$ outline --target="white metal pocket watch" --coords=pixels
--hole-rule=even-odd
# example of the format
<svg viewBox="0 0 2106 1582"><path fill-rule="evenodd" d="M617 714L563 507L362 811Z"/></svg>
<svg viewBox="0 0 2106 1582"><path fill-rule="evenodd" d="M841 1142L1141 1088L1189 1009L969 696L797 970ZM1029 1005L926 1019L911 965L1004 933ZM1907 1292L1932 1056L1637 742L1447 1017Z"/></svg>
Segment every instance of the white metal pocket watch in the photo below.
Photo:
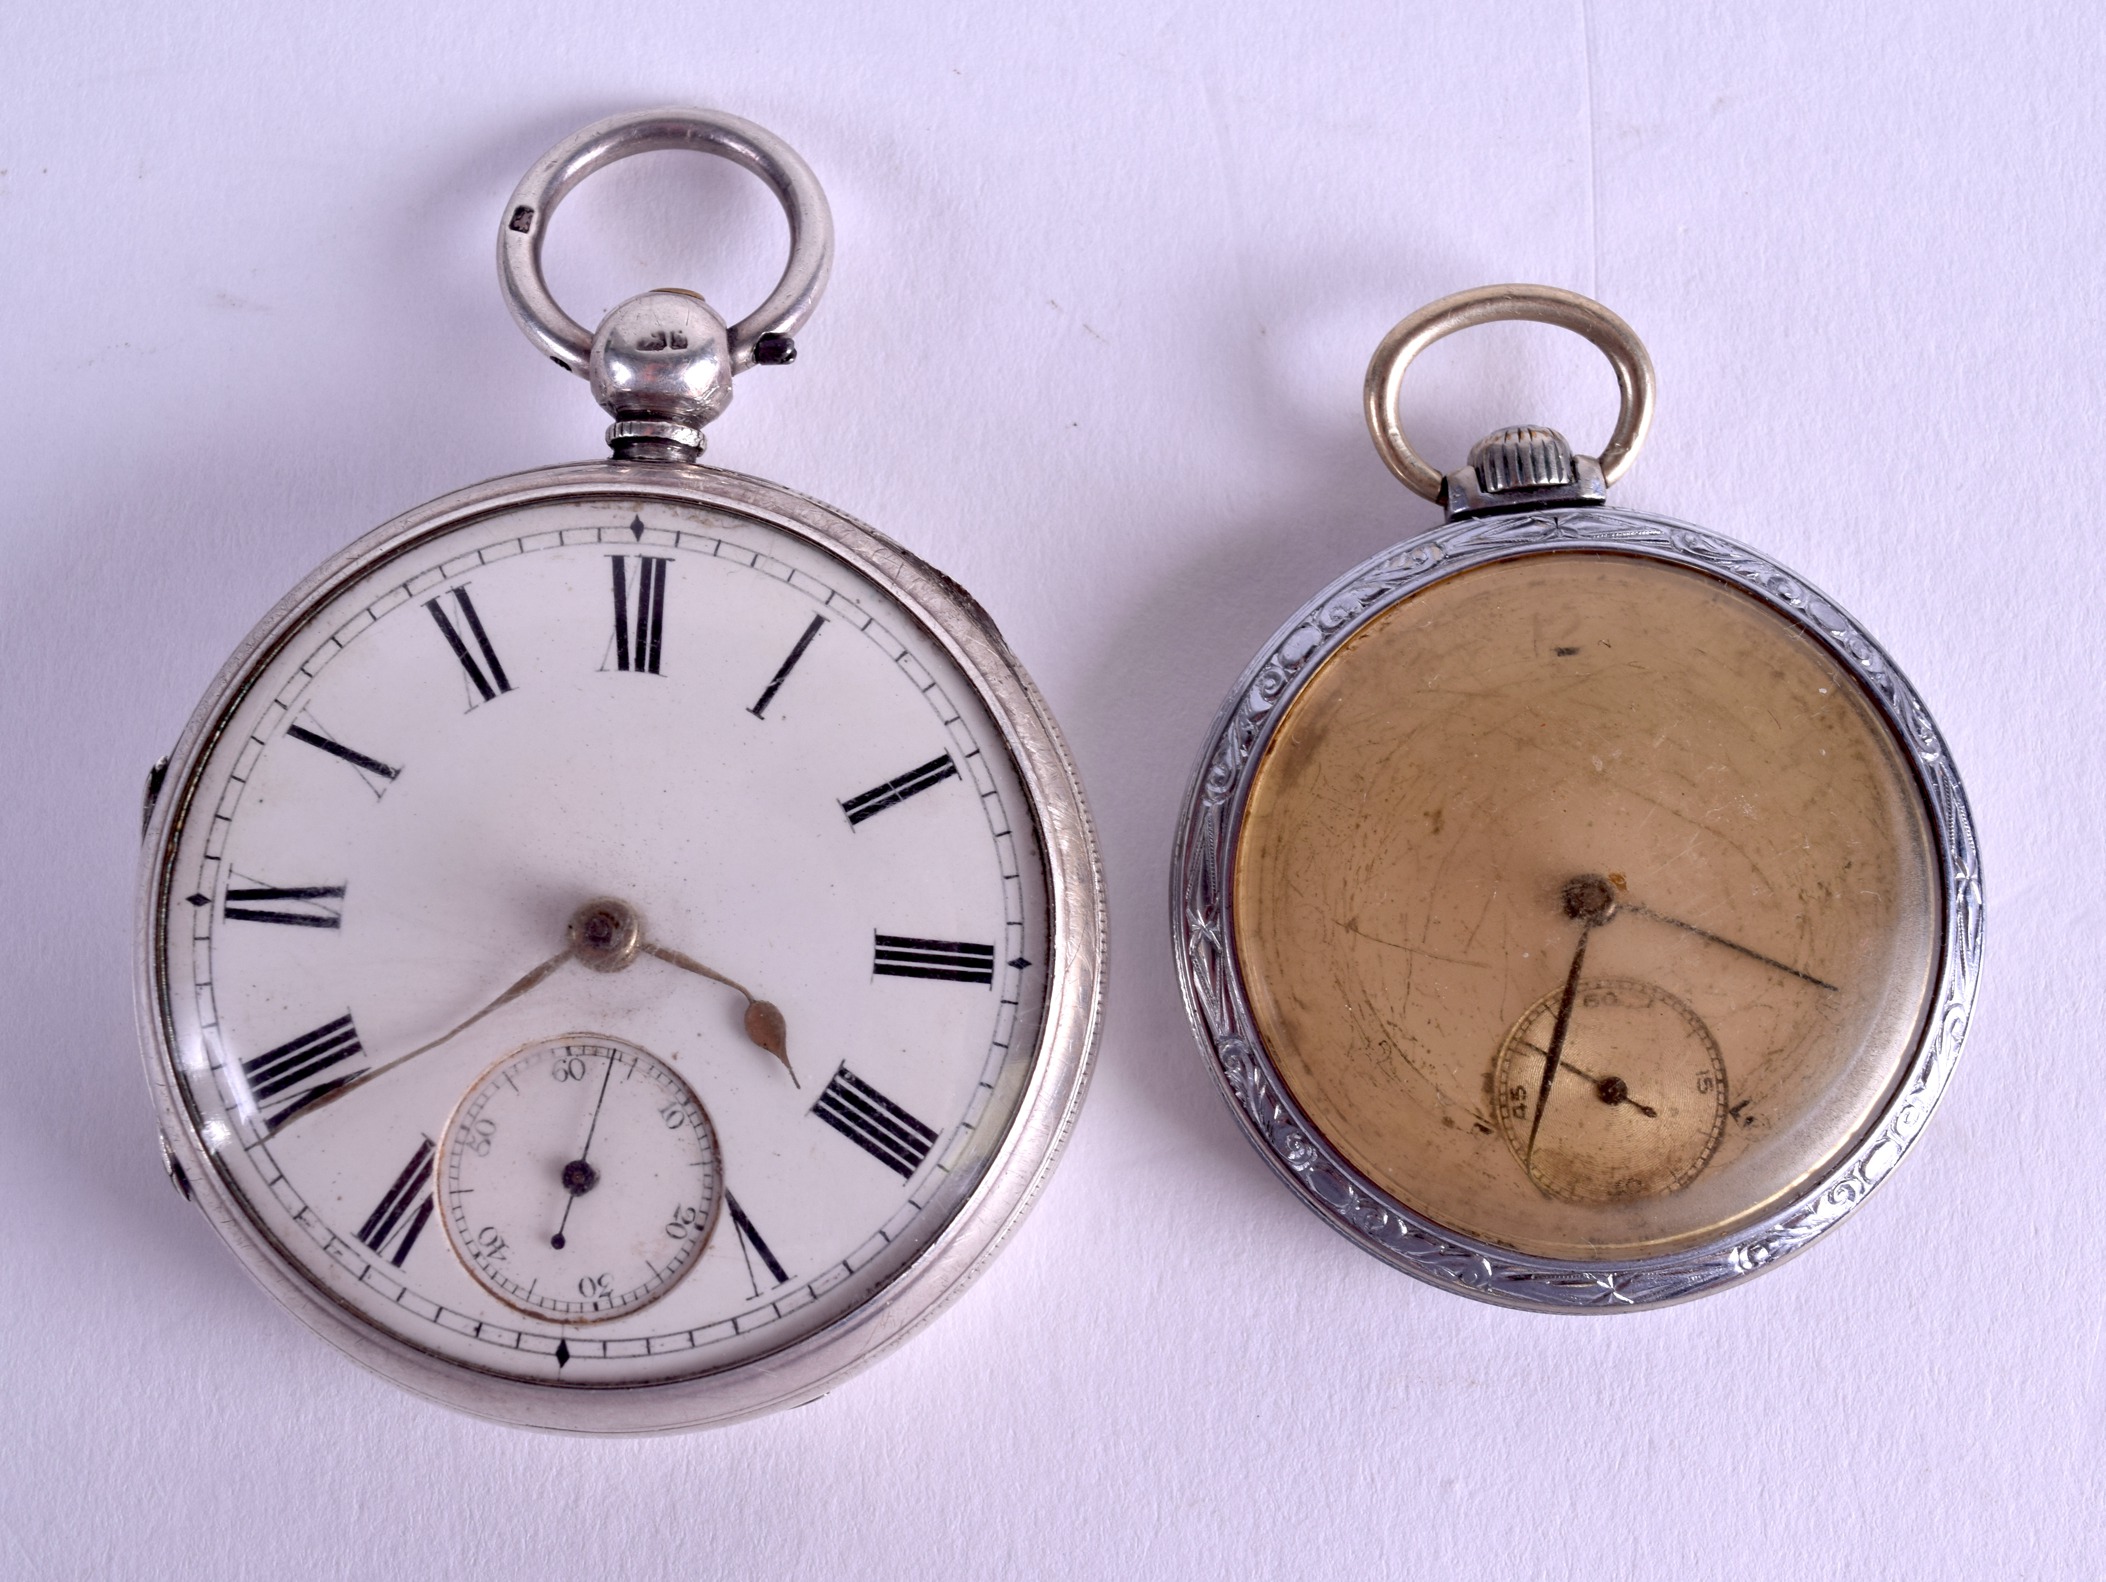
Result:
<svg viewBox="0 0 2106 1582"><path fill-rule="evenodd" d="M1605 504L1650 420L1653 368L1630 327L1596 303L1553 288L1503 285L1437 301L1393 328L1369 366L1365 404L1378 451L1404 484L1447 507L1447 526L1375 557L1323 591L1279 630L1226 703L1202 756L1173 860L1173 933L1187 1012L1234 1111L1267 1161L1332 1225L1374 1255L1450 1290L1511 1305L1561 1310L1639 1307L1688 1298L1771 1265L1834 1225L1883 1179L1920 1133L1959 1055L1979 974L1982 903L1974 831L1957 772L1928 711L1880 648L1835 603L1757 552L1703 530ZM1616 431L1597 462L1542 427L1495 432L1445 477L1411 450L1395 411L1404 368L1433 340L1477 323L1533 318L1585 335L1611 359L1624 396Z"/></svg>
<svg viewBox="0 0 2106 1582"><path fill-rule="evenodd" d="M502 217L498 263L509 304L528 336L612 412L612 459L505 476L421 506L349 546L281 600L225 665L149 788L137 945L141 1026L170 1169L256 1278L322 1336L400 1385L479 1415L541 1427L616 1433L714 1424L810 1399L914 1330L989 1259L1045 1180L1082 1097L1098 1015L1104 941L1098 865L1079 786L1052 717L986 615L956 585L868 527L777 485L695 464L738 371L788 360L830 270L832 221L813 173L781 140L735 116L672 108L605 120L555 147L524 179ZM790 217L791 260L771 297L731 327L691 292L653 291L623 303L590 335L549 297L539 259L552 209L578 181L620 157L675 147L726 156L768 182Z"/></svg>

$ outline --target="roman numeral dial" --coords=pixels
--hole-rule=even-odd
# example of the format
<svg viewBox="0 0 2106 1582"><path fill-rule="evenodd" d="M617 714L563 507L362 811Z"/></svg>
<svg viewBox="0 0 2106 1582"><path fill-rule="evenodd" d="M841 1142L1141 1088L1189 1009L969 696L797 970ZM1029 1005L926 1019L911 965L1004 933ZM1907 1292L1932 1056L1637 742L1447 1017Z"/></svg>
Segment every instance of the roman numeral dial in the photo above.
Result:
<svg viewBox="0 0 2106 1582"><path fill-rule="evenodd" d="M873 973L880 976L942 980L991 985L994 968L994 950L992 946L951 941L922 939L876 934Z"/></svg>
<svg viewBox="0 0 2106 1582"><path fill-rule="evenodd" d="M1031 963L1054 916L1025 731L1008 720L1014 689L968 667L979 648L898 590L921 586L789 511L692 505L638 473L608 468L594 498L549 472L550 499L481 505L386 538L272 630L175 765L156 820L153 924L173 1140L214 1159L211 1181L312 1289L379 1337L486 1377L604 1393L708 1376L798 1347L921 1268L1004 1160L1045 1050L1048 977ZM553 1058L515 1072L521 1051L603 1038L632 1044L686 1085L693 1107L650 1102L633 1063ZM722 1154L709 1198L683 1197L643 1162L707 1126ZM637 928L593 933L596 898L620 901Z"/></svg>
<svg viewBox="0 0 2106 1582"><path fill-rule="evenodd" d="M358 1241L399 1269L416 1244L435 1208L435 1188L432 1167L437 1145L427 1135L364 1222L358 1234Z"/></svg>
<svg viewBox="0 0 2106 1582"><path fill-rule="evenodd" d="M274 1131L295 1115L359 1075L365 1068L360 1062L363 1049L351 1015L347 1013L242 1063L241 1069L255 1104L266 1113L265 1130Z"/></svg>
<svg viewBox="0 0 2106 1582"><path fill-rule="evenodd" d="M842 1064L810 1111L902 1178L911 1177L927 1157L937 1138L936 1131Z"/></svg>
<svg viewBox="0 0 2106 1582"><path fill-rule="evenodd" d="M665 557L611 555L615 667L620 671L660 675L667 570L671 561Z"/></svg>
<svg viewBox="0 0 2106 1582"><path fill-rule="evenodd" d="M445 596L425 601L425 605L471 685L485 703L492 701L500 694L511 690L511 684L465 586L453 589L450 596L455 606L454 617L449 617L444 605ZM475 654L461 635L464 628L473 642Z"/></svg>

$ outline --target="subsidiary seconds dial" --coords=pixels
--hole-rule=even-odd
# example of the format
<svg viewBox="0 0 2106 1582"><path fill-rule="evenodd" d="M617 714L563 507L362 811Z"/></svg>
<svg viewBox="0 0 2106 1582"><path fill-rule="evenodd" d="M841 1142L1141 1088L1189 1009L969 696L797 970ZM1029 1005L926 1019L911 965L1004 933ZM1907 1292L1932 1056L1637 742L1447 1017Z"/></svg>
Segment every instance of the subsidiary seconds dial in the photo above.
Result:
<svg viewBox="0 0 2106 1582"><path fill-rule="evenodd" d="M714 1133L704 1108L683 1079L662 1061L633 1045L595 1035L573 1035L536 1044L502 1061L472 1088L449 1126L439 1162L444 1224L458 1256L494 1296L527 1314L582 1324L627 1314L665 1296L692 1266L710 1238L721 1202L721 1173Z"/></svg>

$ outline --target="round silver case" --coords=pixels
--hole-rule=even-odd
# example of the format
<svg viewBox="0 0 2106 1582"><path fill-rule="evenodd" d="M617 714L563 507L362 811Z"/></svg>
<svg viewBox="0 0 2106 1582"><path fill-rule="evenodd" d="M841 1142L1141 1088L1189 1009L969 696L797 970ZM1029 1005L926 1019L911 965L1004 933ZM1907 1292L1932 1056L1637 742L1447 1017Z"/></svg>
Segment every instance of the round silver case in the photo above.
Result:
<svg viewBox="0 0 2106 1582"><path fill-rule="evenodd" d="M1077 777L1053 719L992 622L962 589L889 539L819 502L748 476L675 462L609 462L551 467L490 481L421 506L363 537L306 578L249 635L217 676L150 791L135 940L135 979L143 1048L171 1175L194 1199L252 1274L307 1325L354 1359L407 1389L476 1415L529 1427L589 1433L661 1432L720 1424L811 1400L904 1340L965 1288L1022 1219L1055 1163L1084 1094L1101 1006L1105 922L1098 860ZM175 1071L163 933L175 843L192 811L194 781L219 732L263 666L301 631L310 613L370 570L478 517L523 505L612 498L701 505L787 532L848 563L897 601L955 660L997 724L1033 811L1045 860L1051 950L1044 1020L1015 1116L978 1177L961 1187L940 1232L880 1293L829 1326L750 1361L675 1381L638 1386L542 1385L501 1378L441 1359L363 1323L326 1295L248 1214L206 1147Z"/></svg>
<svg viewBox="0 0 2106 1582"><path fill-rule="evenodd" d="M1847 1215L1887 1175L1917 1138L1949 1079L1968 1026L1982 957L1982 891L1972 820L1957 772L1928 711L1879 646L1830 599L1752 549L1686 524L1603 506L1464 519L1372 558L1309 602L1264 647L1217 718L1193 781L1171 863L1172 934L1180 988L1196 1036L1233 1111L1259 1153L1326 1223L1378 1258L1442 1288L1502 1305L1549 1311L1596 1311L1657 1306L1697 1296L1760 1271L1800 1250ZM1934 837L1943 910L1931 1007L1911 1061L1876 1119L1824 1174L1778 1212L1727 1238L1660 1258L1605 1264L1534 1258L1463 1236L1405 1207L1345 1160L1298 1109L1258 1035L1236 952L1231 875L1247 796L1272 732L1318 666L1383 611L1435 582L1489 562L1547 552L1604 551L1652 558L1704 573L1753 597L1818 641L1858 681L1909 761Z"/></svg>

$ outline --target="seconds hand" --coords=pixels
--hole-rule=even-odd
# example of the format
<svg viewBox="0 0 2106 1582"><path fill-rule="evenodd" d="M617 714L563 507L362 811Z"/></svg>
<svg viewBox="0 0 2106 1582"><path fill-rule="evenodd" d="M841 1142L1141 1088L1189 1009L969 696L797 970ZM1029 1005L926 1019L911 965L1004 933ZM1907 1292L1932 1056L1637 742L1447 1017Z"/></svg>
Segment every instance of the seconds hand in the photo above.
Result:
<svg viewBox="0 0 2106 1582"><path fill-rule="evenodd" d="M1524 1156L1524 1166L1530 1163L1569 1028L1591 929L1612 917L1616 908L1614 893L1605 879L1591 874L1571 879L1564 887L1562 897L1566 913L1581 923L1581 932L1564 985L1538 1091L1536 1107Z"/></svg>
<svg viewBox="0 0 2106 1582"><path fill-rule="evenodd" d="M561 1179L569 1194L558 1229L551 1239L551 1247L561 1251L566 1245L565 1230L569 1213L576 1200L594 1187L599 1179L598 1171L587 1162L587 1157L615 1064L615 1056L610 1052L602 1085L589 1122L587 1136L577 1158L563 1166Z"/></svg>

